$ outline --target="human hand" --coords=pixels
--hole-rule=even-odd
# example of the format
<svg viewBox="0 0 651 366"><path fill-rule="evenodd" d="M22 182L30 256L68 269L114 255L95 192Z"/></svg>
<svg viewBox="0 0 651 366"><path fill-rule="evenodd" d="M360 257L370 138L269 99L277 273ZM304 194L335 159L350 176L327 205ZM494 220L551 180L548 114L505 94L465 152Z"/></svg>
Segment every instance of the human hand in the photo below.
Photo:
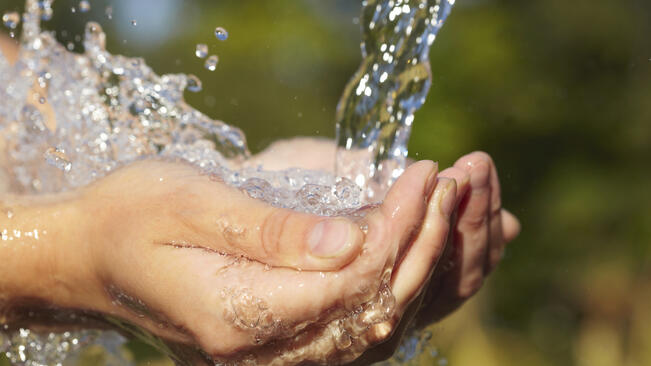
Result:
<svg viewBox="0 0 651 366"><path fill-rule="evenodd" d="M123 319L177 344L196 345L213 358L232 358L243 352L265 357L275 354L281 339L289 350L297 350L296 342L306 345L293 360L350 359L351 352L332 345L329 325L350 314L350 310L366 302L379 292L380 279L387 266L392 264L422 220L426 200L434 186L434 165L430 162L415 164L396 184L383 204L370 210L361 223L344 218L326 218L273 208L202 174L194 166L156 161L142 161L121 169L80 191L74 201L82 215L69 219L74 227L85 227L83 240L58 246L60 251L76 253L76 262L67 264L76 269L75 283L60 273L53 274L71 290L67 295L46 299L58 307L86 310ZM388 336L387 328L363 329L351 336L363 348ZM317 258L309 251L312 237L310 231L317 227L325 228L326 247L317 246ZM338 240L344 248L327 253ZM331 232L336 225L342 225L344 233ZM276 340L272 350L264 344ZM365 234L359 226L368 226Z"/></svg>
<svg viewBox="0 0 651 366"><path fill-rule="evenodd" d="M298 271L283 266L321 267L335 269L351 260L349 255L359 249L356 234L353 245L348 239L338 259L318 262L306 254L306 235L294 235L302 230L278 231L273 253L258 243L248 241L244 228L253 228L263 233L265 227L278 227L267 220L258 220L262 227L256 225L255 211L264 217L275 217L271 212L282 212L284 227L307 227L324 218L273 209L203 175L190 166L152 161L138 163L118 171L82 191L81 198L74 200L88 219L77 218L75 227L84 227L83 223L91 223L86 234L87 244L76 248L72 243L64 253L88 253L67 264L76 281L65 283L66 276L56 275L69 289L80 289L51 300L56 306L90 310L126 319L168 340L185 345L198 345L213 356L219 357L243 350L263 356L269 349L253 347L278 336L291 344L292 335L299 330L285 326L303 319L302 327L309 324L298 336L307 334L316 339L296 356L297 360L317 360L326 356L349 360L351 355L339 354L332 344L319 343L314 331L356 304L364 302L377 286L382 270L391 257L416 258L428 252L435 258L443 247L445 226L449 219L428 208L426 225L422 225L428 191L432 191L434 173L431 163L421 162L410 168L391 190L384 204L366 216L368 233L363 240L365 251L352 263L337 272ZM251 299L280 283L287 293L264 303L283 319L284 329L261 330L228 316L228 304L233 310L233 292L223 296L224 283L235 284L235 290L247 289L246 293L238 292L237 296ZM420 271L393 270L392 287L397 299L395 317L358 335L357 342L365 348L389 338L394 331L413 294L427 279L431 269L424 265ZM440 239L438 243L419 240L428 245L413 245L416 231L422 233L421 225ZM448 201L441 192L450 195L450 184L438 185L429 202ZM273 268L233 257L239 255L274 264ZM407 254L407 248L422 248L418 256ZM78 262L87 262L87 266L77 266ZM243 211L248 217L239 221ZM264 235L253 235L264 241ZM406 283L403 289L395 283ZM401 266L411 261L402 259ZM307 282L310 289L301 289ZM218 291L222 299L215 299Z"/></svg>
<svg viewBox="0 0 651 366"><path fill-rule="evenodd" d="M433 258L428 262L431 268L436 267L428 286L422 289L423 303L416 317L418 326L423 327L441 319L457 308L480 289L486 276L496 267L502 257L505 245L516 237L521 229L517 218L501 207L501 191L496 167L491 157L487 153L475 152L462 157L451 167L439 173L439 184L444 184L448 180L454 180L456 184L455 216L449 222L451 230L436 229L437 234L426 240L423 229L418 237L414 238L413 243L431 242ZM294 166L310 169L333 170L336 146L333 141L325 139L303 138L295 138L276 142L252 159L253 163L261 164L272 169L284 169ZM438 248L441 236L448 236L447 245ZM432 221L426 218L422 227L433 226ZM418 253L418 246L413 245L414 253ZM419 273L411 268L408 272ZM291 153L300 150L301 154ZM436 261L441 257L440 264ZM400 268L410 268L405 265Z"/></svg>
<svg viewBox="0 0 651 366"><path fill-rule="evenodd" d="M520 224L517 218L508 211L502 208L500 183L496 167L491 157L483 152L474 152L461 158L451 167L442 171L439 176L454 179L458 184L456 222L452 226L447 247L441 263L437 268L426 291L423 305L417 317L417 326L424 327L443 318L456 309L481 289L486 276L496 268L503 256L505 245L515 239L520 231Z"/></svg>

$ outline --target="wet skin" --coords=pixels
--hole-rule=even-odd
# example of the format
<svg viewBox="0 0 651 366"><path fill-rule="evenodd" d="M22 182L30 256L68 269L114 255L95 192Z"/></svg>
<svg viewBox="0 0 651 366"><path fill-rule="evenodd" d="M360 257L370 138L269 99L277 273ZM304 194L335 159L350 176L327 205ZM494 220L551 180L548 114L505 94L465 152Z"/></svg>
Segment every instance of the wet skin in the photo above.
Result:
<svg viewBox="0 0 651 366"><path fill-rule="evenodd" d="M500 207L498 177L492 159L483 153L472 153L438 174L436 164L426 161L414 163L396 183L381 206L370 210L363 220L344 218L325 218L273 208L215 180L187 164L145 160L123 168L85 188L71 193L46 197L4 196L1 201L13 217L0 217L1 226L21 232L40 230L39 238L24 236L0 243L0 257L13 259L0 269L0 321L12 321L6 316L24 298L35 298L59 308L85 310L125 319L171 342L197 347L216 359L250 352L270 362L291 363L273 359L264 344L284 338L273 347L296 347L295 335L303 335L304 352L296 357L311 361L350 362L346 352L339 352L331 342L317 342L326 324L346 316L350 309L371 299L378 291L379 281L388 263L392 270L390 285L396 301L396 311L390 319L356 335L367 348L382 344L361 356L362 364L389 355L407 319L415 317L422 327L443 317L475 293L500 259L506 242L512 240L520 229L516 219ZM297 167L329 169L334 166L322 157L335 155L333 143L305 138L275 144L252 161L270 168ZM309 143L311 154L294 154Z"/></svg>
<svg viewBox="0 0 651 366"><path fill-rule="evenodd" d="M496 167L491 157L483 152L473 152L458 159L453 166L439 172L437 176L437 188L429 201L427 211L417 235L411 242L407 253L402 259L392 278L392 289L399 303L404 304L401 322L393 327L395 333L381 345L365 353L360 359L361 365L390 357L398 343L406 322L414 318L417 327L425 327L453 312L480 289L484 280L497 265L503 256L505 245L513 240L520 233L520 224L516 217L501 207L501 191ZM334 166L334 144L330 140L309 138L296 138L291 140L276 142L252 159L252 164L261 164L272 169L284 169L290 166L328 170ZM456 186L453 214L449 215L436 215L434 199L442 184L452 181ZM298 156L291 151L309 151L312 153Z"/></svg>

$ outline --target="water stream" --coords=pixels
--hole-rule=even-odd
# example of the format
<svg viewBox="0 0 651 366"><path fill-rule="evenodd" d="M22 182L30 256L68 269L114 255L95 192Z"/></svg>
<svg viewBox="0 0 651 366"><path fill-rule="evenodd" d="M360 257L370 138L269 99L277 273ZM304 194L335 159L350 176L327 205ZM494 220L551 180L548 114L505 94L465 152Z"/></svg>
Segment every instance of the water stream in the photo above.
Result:
<svg viewBox="0 0 651 366"><path fill-rule="evenodd" d="M238 129L208 117L185 103L183 92L201 90L201 82L196 76L179 74L158 75L140 59L110 54L105 47L105 34L98 23L91 22L86 25L83 54L72 53L56 41L53 33L41 31L40 23L52 17L52 0L26 0L18 62L12 66L0 54L0 132L7 141L5 161L12 189L31 194L65 191L86 185L125 164L150 156L185 160L256 198L275 206L328 216L351 214L364 203L381 201L385 192L405 168L408 139L416 110L423 104L431 83L428 51L455 0L368 0L363 2L363 63L344 91L337 112L337 176L323 172L294 169L272 172L245 164L250 155L243 133ZM5 352L13 363L24 365L57 365L87 344L101 342L120 364L128 364L115 350L122 339L114 333L89 331L41 334L22 329L0 333L0 351ZM15 14L2 17L12 34L19 26ZM384 293L367 304L371 308L393 295ZM227 38L227 31L219 27L214 32L221 41ZM212 58L208 67L216 67L216 59ZM91 4L84 2L81 11Z"/></svg>
<svg viewBox="0 0 651 366"><path fill-rule="evenodd" d="M431 73L429 59L429 50L456 0L364 0L362 14L363 40L361 46L363 59L359 69L346 87L337 108L337 174L353 180L364 190L367 201L380 201L390 186L404 171L408 153L407 148L415 113L424 103L431 85Z"/></svg>

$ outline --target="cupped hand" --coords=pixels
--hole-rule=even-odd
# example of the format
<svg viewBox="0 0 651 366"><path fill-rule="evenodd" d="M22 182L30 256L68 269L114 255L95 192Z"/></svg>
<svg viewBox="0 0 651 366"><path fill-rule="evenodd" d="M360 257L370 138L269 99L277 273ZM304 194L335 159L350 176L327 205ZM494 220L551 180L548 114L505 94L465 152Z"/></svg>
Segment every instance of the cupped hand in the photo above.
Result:
<svg viewBox="0 0 651 366"><path fill-rule="evenodd" d="M486 276L495 268L502 258L505 246L518 235L521 227L516 217L501 207L501 191L496 167L491 157L484 152L475 152L462 157L452 166L439 173L435 191L428 203L427 213L417 234L411 238L408 248L393 276L392 288L398 301L408 313L400 319L402 323L394 328L404 331L406 323L414 316L418 327L424 327L443 318L455 310L480 289ZM252 159L252 163L281 170L293 166L309 169L334 170L335 145L332 140L309 138L295 138L276 142ZM402 334L397 332L383 348L384 352L373 351L365 355L365 361L376 361L391 355ZM305 153L292 154L297 149Z"/></svg>
<svg viewBox="0 0 651 366"><path fill-rule="evenodd" d="M382 276L395 270L393 264L411 258L407 253L427 214L427 202L436 184L436 164L426 161L414 164L396 183L382 204L368 210L363 219L326 218L273 207L254 199L187 164L148 160L134 163L115 172L82 190L80 198L88 230L87 243L80 249L87 254L90 283L82 287L85 292L71 296L66 305L124 319L173 343L194 347L212 359L230 359L252 355L266 362L281 356L283 364L311 361L324 363L349 361L367 348L390 337L397 323L393 320L354 332L346 330L352 344L344 347L333 340L337 322L378 295ZM396 318L400 317L415 290L408 288L397 293ZM397 271L394 282L404 276ZM422 268L426 276L432 269ZM426 268L432 263L418 263Z"/></svg>

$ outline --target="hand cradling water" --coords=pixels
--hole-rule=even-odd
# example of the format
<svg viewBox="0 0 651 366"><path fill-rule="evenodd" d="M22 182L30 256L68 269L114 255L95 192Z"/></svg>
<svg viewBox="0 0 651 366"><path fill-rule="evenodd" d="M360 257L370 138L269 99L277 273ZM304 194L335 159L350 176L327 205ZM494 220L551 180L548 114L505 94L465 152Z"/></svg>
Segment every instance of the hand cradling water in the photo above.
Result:
<svg viewBox="0 0 651 366"><path fill-rule="evenodd" d="M186 161L212 176L274 206L327 216L354 215L363 204L380 201L390 185L404 171L409 133L415 112L425 100L431 81L428 58L429 48L449 11L454 0L368 0L363 2L364 40L362 44L363 62L341 99L337 114L338 130L337 177L325 172L291 169L279 172L264 171L264 167L245 167L250 155L241 131L220 121L213 120L186 104L182 96L185 89L200 91L201 82L193 75L157 75L140 59L110 54L105 48L105 36L99 24L91 22L86 27L83 54L74 54L55 41L54 35L40 30L40 21L52 17L51 1L27 0L23 23L20 60L13 66L0 56L0 119L2 132L9 143L7 157L14 183L28 193L60 192L84 186L133 161L149 156ZM394 299L389 288L390 270L385 270L357 303L320 320L320 327L287 326L274 314L266 312L264 299L247 288L223 288L223 296L231 303L232 312L224 315L236 327L252 330L252 347L260 347L257 356L245 352L227 360L214 360L226 364L296 364L309 360L319 363L351 361L367 349L369 330L394 316ZM54 363L61 362L73 348L41 347L38 356L25 354L26 344L36 339L47 344L61 344L69 339L86 339L98 337L98 333L91 331L67 333L64 338L50 334L43 338L28 330L22 330L0 346L16 364L36 365L41 355ZM54 122L26 97L36 81L57 118ZM13 13L6 13L2 20L13 32L19 21ZM226 30L218 26L214 36L223 41L229 36ZM205 65L211 72L217 65L217 56L210 56ZM200 44L196 51L197 58L207 57L207 48ZM278 337L285 339L265 347L268 341ZM393 262L387 262L386 269L393 268ZM245 260L239 266L251 266Z"/></svg>

